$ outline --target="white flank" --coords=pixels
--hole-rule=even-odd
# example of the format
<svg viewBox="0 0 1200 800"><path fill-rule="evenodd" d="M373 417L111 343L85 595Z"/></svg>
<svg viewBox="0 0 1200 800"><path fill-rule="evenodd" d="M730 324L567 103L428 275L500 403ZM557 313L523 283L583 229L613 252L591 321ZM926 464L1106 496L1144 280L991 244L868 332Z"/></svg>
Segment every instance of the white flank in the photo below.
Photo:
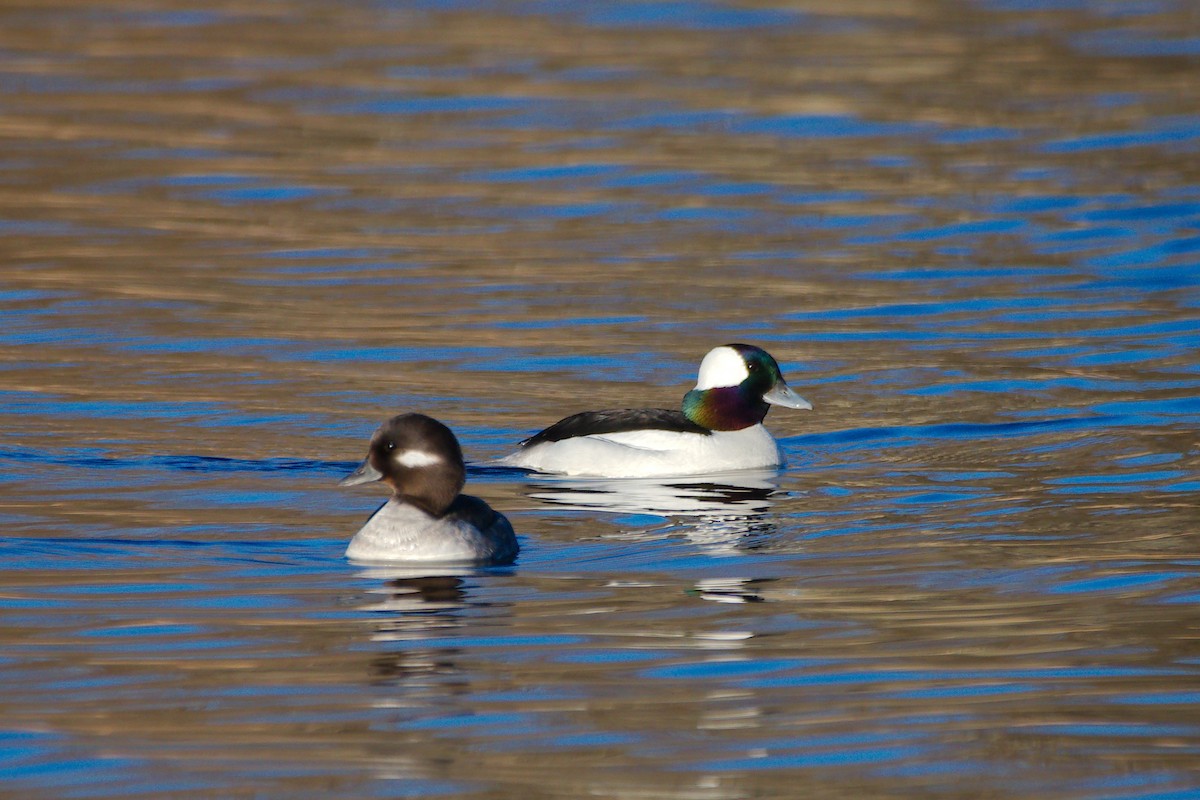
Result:
<svg viewBox="0 0 1200 800"><path fill-rule="evenodd" d="M433 465L442 462L441 457L435 454L419 450L406 450L397 454L395 457L396 462L402 466L410 468L415 468Z"/></svg>
<svg viewBox="0 0 1200 800"><path fill-rule="evenodd" d="M737 386L750 375L741 355L734 349L724 346L720 346L710 351L703 359L699 369L696 390L704 390L719 387Z"/></svg>
<svg viewBox="0 0 1200 800"><path fill-rule="evenodd" d="M599 435L574 437L556 442L543 443L517 451L501 460L506 465L528 468L541 472L569 475L635 478L698 475L748 469L771 468L781 464L782 457L774 440L761 424L735 431L716 431L708 435L662 431L633 431Z"/></svg>

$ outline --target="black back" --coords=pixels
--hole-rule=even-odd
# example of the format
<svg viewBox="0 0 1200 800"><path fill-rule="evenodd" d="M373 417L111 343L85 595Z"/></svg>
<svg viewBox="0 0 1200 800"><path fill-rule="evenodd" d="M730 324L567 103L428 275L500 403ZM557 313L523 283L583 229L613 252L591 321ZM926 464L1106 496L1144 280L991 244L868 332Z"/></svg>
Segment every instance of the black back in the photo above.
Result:
<svg viewBox="0 0 1200 800"><path fill-rule="evenodd" d="M653 429L684 433L711 434L710 430L688 419L680 410L652 409L620 409L584 412L567 417L522 442L521 446L526 447L583 436Z"/></svg>

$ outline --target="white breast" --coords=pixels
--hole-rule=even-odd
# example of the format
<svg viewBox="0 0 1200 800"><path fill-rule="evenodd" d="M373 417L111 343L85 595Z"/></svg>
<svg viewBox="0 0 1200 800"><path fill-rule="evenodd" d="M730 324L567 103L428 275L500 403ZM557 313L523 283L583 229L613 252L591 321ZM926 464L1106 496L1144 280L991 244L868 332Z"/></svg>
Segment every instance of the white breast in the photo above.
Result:
<svg viewBox="0 0 1200 800"><path fill-rule="evenodd" d="M346 551L346 558L357 561L381 562L386 561L465 562L486 560L497 556L497 541L512 537L511 527L503 515L497 515L491 529L483 532L470 522L450 516L438 519L411 505L392 499L378 510L352 539Z"/></svg>
<svg viewBox="0 0 1200 800"><path fill-rule="evenodd" d="M543 472L568 475L634 478L694 475L745 469L774 467L782 464L782 457L774 440L761 424L737 431L714 431L710 435L653 430L635 431L576 437L555 442L547 442L523 449L503 459L501 463Z"/></svg>

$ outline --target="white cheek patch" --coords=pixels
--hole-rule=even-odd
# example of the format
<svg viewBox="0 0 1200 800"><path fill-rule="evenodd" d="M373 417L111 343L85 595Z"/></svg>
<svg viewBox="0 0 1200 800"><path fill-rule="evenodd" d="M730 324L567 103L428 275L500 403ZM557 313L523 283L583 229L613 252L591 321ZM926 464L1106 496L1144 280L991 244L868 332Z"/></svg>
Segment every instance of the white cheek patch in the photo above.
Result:
<svg viewBox="0 0 1200 800"><path fill-rule="evenodd" d="M712 349L704 358L699 369L696 391L719 387L737 386L750 375L744 361L739 353L731 348L723 346Z"/></svg>
<svg viewBox="0 0 1200 800"><path fill-rule="evenodd" d="M441 457L435 454L419 450L406 450L395 454L394 459L399 465L409 468L415 468L433 465L442 462Z"/></svg>

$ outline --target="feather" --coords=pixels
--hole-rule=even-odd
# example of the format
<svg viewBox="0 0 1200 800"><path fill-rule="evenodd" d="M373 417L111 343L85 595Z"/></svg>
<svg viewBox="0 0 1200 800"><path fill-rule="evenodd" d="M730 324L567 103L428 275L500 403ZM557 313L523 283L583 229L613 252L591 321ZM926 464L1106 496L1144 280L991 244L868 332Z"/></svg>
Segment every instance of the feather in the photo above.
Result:
<svg viewBox="0 0 1200 800"><path fill-rule="evenodd" d="M556 442L576 437L646 430L661 430L673 432L709 435L711 431L691 421L680 411L664 409L615 409L579 413L565 418L535 435L521 442L522 447L530 447L543 443Z"/></svg>

